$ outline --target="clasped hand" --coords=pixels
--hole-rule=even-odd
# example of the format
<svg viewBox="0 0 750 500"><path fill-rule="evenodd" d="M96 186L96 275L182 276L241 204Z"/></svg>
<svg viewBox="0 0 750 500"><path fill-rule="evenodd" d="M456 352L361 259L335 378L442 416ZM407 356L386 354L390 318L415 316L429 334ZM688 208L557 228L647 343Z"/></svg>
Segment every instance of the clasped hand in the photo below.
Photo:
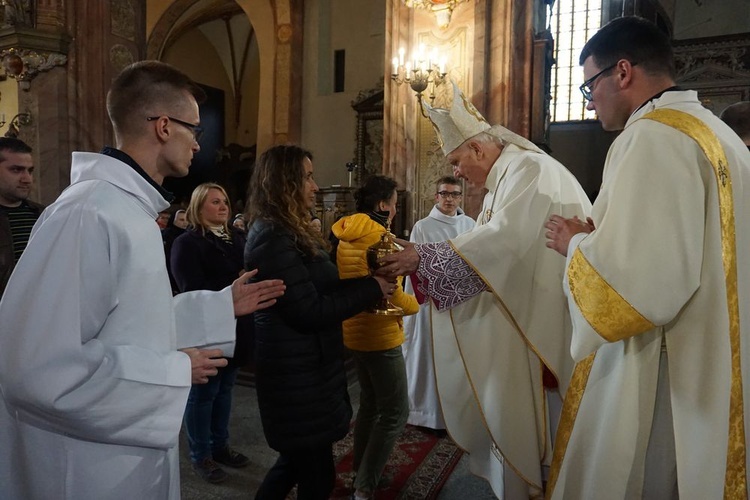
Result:
<svg viewBox="0 0 750 500"><path fill-rule="evenodd" d="M548 239L546 246L556 251L562 255L567 257L569 243L573 236L579 233L591 233L596 229L593 220L588 216L585 222L580 219L576 216L572 218L565 218L558 215L552 215L544 225L547 230L544 236Z"/></svg>

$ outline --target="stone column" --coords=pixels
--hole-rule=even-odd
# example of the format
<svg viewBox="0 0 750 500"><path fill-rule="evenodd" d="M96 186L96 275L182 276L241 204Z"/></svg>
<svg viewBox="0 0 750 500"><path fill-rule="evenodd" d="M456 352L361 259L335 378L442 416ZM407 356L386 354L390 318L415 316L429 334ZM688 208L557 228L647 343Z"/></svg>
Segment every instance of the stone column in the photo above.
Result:
<svg viewBox="0 0 750 500"><path fill-rule="evenodd" d="M31 120L18 122L18 136L33 148L37 179L34 198L45 204L50 204L69 183L70 157L73 150L97 151L114 140L106 111L106 93L113 77L126 65L142 58L145 51L145 4L135 0L37 0L31 19L33 25L13 24L0 27L0 56L8 74L19 83L17 103L3 103L10 108L29 115Z"/></svg>

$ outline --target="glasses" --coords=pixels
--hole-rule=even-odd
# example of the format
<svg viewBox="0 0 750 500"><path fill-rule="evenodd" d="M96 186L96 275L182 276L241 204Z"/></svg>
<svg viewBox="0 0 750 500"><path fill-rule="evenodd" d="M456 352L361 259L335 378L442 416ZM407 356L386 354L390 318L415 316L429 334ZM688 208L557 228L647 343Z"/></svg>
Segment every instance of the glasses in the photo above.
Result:
<svg viewBox="0 0 750 500"><path fill-rule="evenodd" d="M439 191L441 192L436 193L442 197L442 198L447 199L458 199L462 197L462 192L461 192Z"/></svg>
<svg viewBox="0 0 750 500"><path fill-rule="evenodd" d="M584 98L588 101L593 101L592 93L593 91L593 84L600 76L616 67L618 63L615 63L605 68L584 82L579 88Z"/></svg>
<svg viewBox="0 0 750 500"><path fill-rule="evenodd" d="M172 121L189 129L193 134L195 142L199 142L204 132L204 130L201 126L192 124L188 122L166 115L164 116ZM152 117L147 117L147 121L153 121L162 117L160 116L156 116Z"/></svg>
<svg viewBox="0 0 750 500"><path fill-rule="evenodd" d="M617 62L605 68L584 82L579 88L583 96L587 101L592 102L593 100L592 91L593 93L593 85L596 80L605 73L611 70L616 67L618 63ZM636 66L638 62L630 62L631 67Z"/></svg>

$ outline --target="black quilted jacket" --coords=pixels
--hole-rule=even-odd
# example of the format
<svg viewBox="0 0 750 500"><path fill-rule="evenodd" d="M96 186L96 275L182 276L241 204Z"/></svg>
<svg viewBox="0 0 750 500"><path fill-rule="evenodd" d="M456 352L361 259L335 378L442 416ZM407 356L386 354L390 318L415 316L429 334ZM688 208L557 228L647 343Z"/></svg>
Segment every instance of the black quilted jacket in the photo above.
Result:
<svg viewBox="0 0 750 500"><path fill-rule="evenodd" d="M255 351L257 394L264 433L269 446L278 451L296 450L327 445L343 438L347 433L352 413L348 395L343 360L344 351L341 322L365 309L381 297L380 287L373 278L339 280L337 268L322 249L316 257L311 258L296 248L291 233L266 221L256 221L249 229L244 257L246 269L260 269L255 280L282 279L286 285L286 292L273 307L255 313Z"/></svg>

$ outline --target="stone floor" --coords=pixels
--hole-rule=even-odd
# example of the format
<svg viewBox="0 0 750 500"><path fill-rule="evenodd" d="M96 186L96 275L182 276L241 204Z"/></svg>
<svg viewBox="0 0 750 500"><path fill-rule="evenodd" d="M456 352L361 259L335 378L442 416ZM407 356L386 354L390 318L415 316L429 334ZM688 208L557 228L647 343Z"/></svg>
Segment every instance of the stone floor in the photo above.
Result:
<svg viewBox="0 0 750 500"><path fill-rule="evenodd" d="M230 429L232 446L251 458L251 463L248 467L241 469L224 468L231 476L226 482L216 485L206 483L191 470L187 453L187 444L183 435L181 439L181 475L183 500L228 500L252 498L268 469L276 461L277 454L267 446L262 432L255 391L252 387L236 386L234 392L233 411ZM492 500L496 498L486 481L468 472L467 460L463 457L439 494L438 500ZM350 386L350 393L355 410L359 402L359 389L355 380Z"/></svg>

